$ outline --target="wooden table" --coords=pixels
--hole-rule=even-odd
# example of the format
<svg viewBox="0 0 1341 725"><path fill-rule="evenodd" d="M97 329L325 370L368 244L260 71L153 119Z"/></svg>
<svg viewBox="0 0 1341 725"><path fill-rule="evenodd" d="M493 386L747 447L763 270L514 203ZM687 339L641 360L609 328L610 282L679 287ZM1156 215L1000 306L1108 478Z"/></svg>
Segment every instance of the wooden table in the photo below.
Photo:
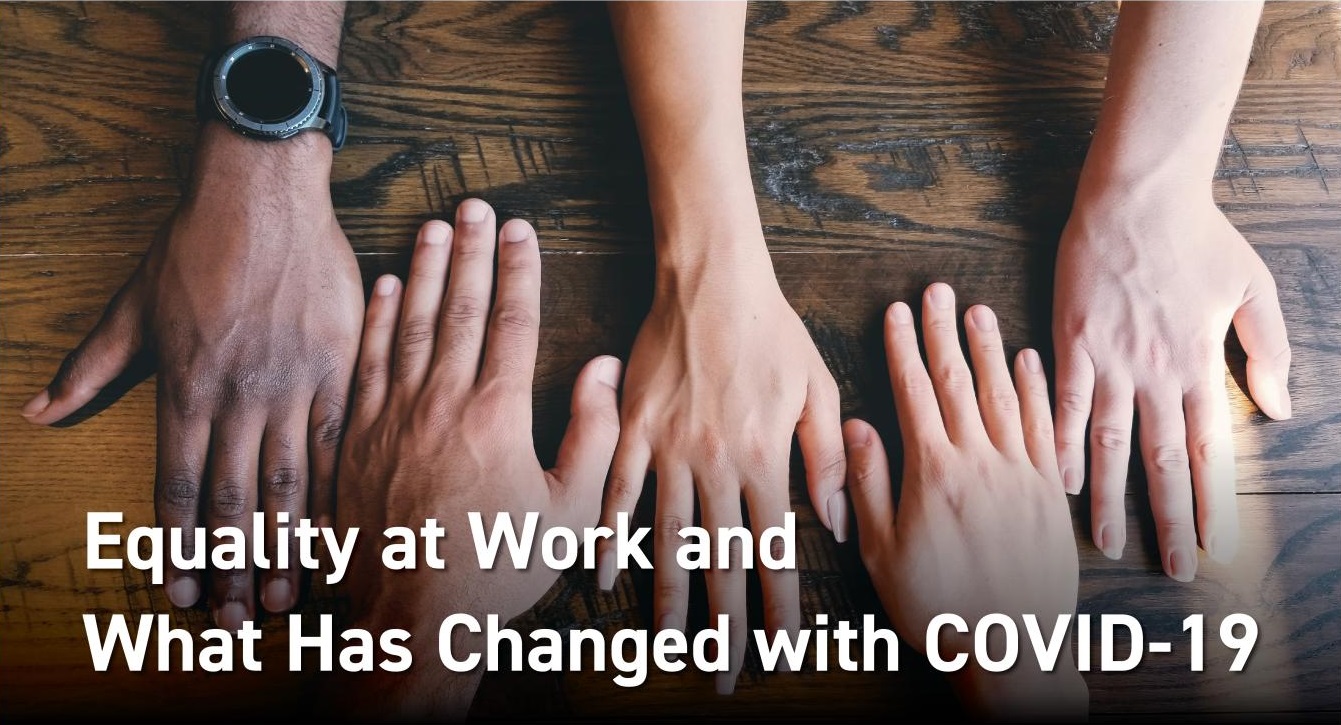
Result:
<svg viewBox="0 0 1341 725"><path fill-rule="evenodd" d="M79 3L0 6L0 406L0 570L0 696L6 716L272 717L306 710L312 678L286 672L282 638L268 639L264 675L93 673L79 615L161 612L197 629L208 625L205 610L177 611L139 574L85 570L84 515L88 509L124 510L132 522L150 523L154 446L153 384L141 384L108 410L69 430L30 428L14 412L89 329L185 190L192 149L194 75L217 8L192 5ZM1048 357L1051 261L1098 108L1116 7L1109 4L824 4L753 6L745 61L747 122L758 200L782 287L807 324L841 386L845 413L872 416L888 431L893 424L877 324L883 307L941 279L999 311L1008 348L1039 346ZM1182 643L1181 620L1189 613L1251 612L1263 632L1247 673L1229 676L1227 652L1209 644L1205 674L1188 673L1186 647L1146 660L1135 672L1088 675L1095 714L1251 712L1337 721L1341 700L1341 198L1341 70L1341 10L1334 2L1269 5L1216 175L1215 198L1276 274L1294 349L1294 420L1268 423L1242 394L1243 353L1229 345L1243 545L1233 566L1203 560L1196 582L1178 585L1160 573L1138 472L1128 506L1134 541L1123 561L1109 562L1089 543L1088 498L1073 500L1082 571L1080 610L1136 614L1150 637ZM579 363L598 353L626 354L650 298L652 262L640 155L602 5L360 4L349 7L341 64L353 129L349 146L335 158L333 201L367 276L404 269L414 228L474 194L539 228L545 255L544 317L534 429L542 459L552 458ZM657 676L640 688L620 689L601 673L487 676L475 711L480 715L788 717L894 714L949 700L943 682L911 662L900 674L763 674L752 655L736 696L717 698L706 675ZM820 528L797 481L804 614L852 617L879 610L853 546L836 547ZM650 580L626 574L612 594L598 592L589 574L570 573L519 625L642 627L650 620ZM320 587L307 598L307 611L332 611L339 602Z"/></svg>

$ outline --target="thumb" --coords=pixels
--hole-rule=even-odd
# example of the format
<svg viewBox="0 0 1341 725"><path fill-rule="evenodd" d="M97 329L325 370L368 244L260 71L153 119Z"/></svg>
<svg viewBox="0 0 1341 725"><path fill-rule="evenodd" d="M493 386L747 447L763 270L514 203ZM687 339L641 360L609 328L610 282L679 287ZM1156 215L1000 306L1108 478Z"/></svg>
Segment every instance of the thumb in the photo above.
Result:
<svg viewBox="0 0 1341 725"><path fill-rule="evenodd" d="M805 465L807 484L812 503L822 524L831 531L838 543L846 542L848 535L848 507L846 497L842 491L846 466L841 425L841 411L838 388L821 362L822 374L811 377L805 408L796 426L797 439Z"/></svg>
<svg viewBox="0 0 1341 725"><path fill-rule="evenodd" d="M1288 388L1288 380L1291 352L1274 280L1268 270L1259 262L1260 268L1250 283L1243 303L1236 312L1233 321L1237 335L1248 357L1247 375L1250 394L1262 412L1274 419L1281 420L1291 418L1292 409Z"/></svg>
<svg viewBox="0 0 1341 725"><path fill-rule="evenodd" d="M571 420L559 448L555 467L551 470L552 478L557 480L561 493L578 524L587 525L594 523L599 515L602 490L619 437L618 388L623 366L617 358L607 356L594 359L586 364L575 383L571 407Z"/></svg>
<svg viewBox="0 0 1341 725"><path fill-rule="evenodd" d="M65 418L92 401L99 392L125 370L141 348L143 337L137 309L128 300L128 288L123 288L109 303L98 323L73 352L66 356L53 380L22 407L21 413L29 422L39 425L49 425Z"/></svg>

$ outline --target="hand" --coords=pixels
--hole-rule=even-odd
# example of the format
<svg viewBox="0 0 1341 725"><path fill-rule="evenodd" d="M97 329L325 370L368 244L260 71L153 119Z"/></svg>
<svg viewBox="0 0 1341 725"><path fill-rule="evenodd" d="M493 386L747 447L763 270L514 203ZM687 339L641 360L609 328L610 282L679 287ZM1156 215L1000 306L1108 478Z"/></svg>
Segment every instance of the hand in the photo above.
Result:
<svg viewBox="0 0 1341 725"><path fill-rule="evenodd" d="M519 527L528 511L540 512L539 532L557 525L576 529L596 523L602 488L618 437L617 388L621 371L619 361L608 356L591 361L578 377L573 394L572 421L552 470L543 470L535 457L531 429L531 396L539 333L541 261L535 233L527 223L515 219L502 226L494 292L495 216L486 203L472 198L459 206L455 232L446 222L432 221L421 228L404 293L395 276L379 278L368 306L351 420L340 460L338 523L342 530L353 525L378 538L387 526L420 527L431 517L449 532L438 549L447 569L387 570L381 563L381 549L365 541L358 546L346 581L362 626L372 631L412 624L410 646L420 664L405 676L387 676L383 685L403 719L465 715L480 675L453 675L437 665L437 630L443 618L453 613L496 614L505 622L529 608L550 588L559 574L537 562L524 572L502 562L493 570L480 570L469 531L467 512L480 512L491 525L494 516L508 512Z"/></svg>
<svg viewBox="0 0 1341 725"><path fill-rule="evenodd" d="M941 613L957 613L972 627L987 613L1007 613L1023 633L1022 614L1035 614L1049 635L1057 616L1074 613L1077 604L1078 562L1069 511L1056 468L1046 381L1037 352L1025 349L1016 356L1013 386L994 313L984 305L970 308L964 317L977 386L959 346L953 290L940 283L928 287L923 300L923 333L931 376L923 365L911 311L903 302L890 306L885 321L886 352L905 457L901 495L896 511L891 489L888 459L878 435L868 423L853 419L843 428L849 464L847 485L853 499L862 556L881 601L902 640L921 649L931 618ZM992 717L1084 717L1088 693L1065 646L1055 673L1040 673L1023 637L1018 664L1007 673L991 674L972 665L955 682L970 706ZM942 657L972 648L942 634Z"/></svg>
<svg viewBox="0 0 1341 725"><path fill-rule="evenodd" d="M633 346L622 404L623 433L615 458L601 523L614 527L617 514L633 510L649 467L657 472L657 510L655 527L655 619L658 629L685 628L690 575L676 563L680 529L693 523L696 493L704 527L714 536L721 527L742 526L741 497L745 498L754 531L780 525L789 509L789 457L793 432L799 436L813 501L821 519L841 542L846 538L847 503L841 492L844 462L837 388L803 325L777 287L762 239L758 242L759 257L735 266L734 274L663 274L657 285L657 296ZM732 656L731 671L717 674L717 691L730 693L743 662L746 640L746 574L735 551L730 569L711 568L706 573L711 615L728 614ZM798 572L760 569L767 629L797 631L800 621ZM613 546L601 550L599 585L609 589L615 580ZM726 260L715 260L713 269L725 270Z"/></svg>
<svg viewBox="0 0 1341 725"><path fill-rule="evenodd" d="M143 353L156 361L158 435L155 504L160 526L186 529L188 550L193 527L237 526L250 536L253 511L264 510L272 527L278 512L288 512L290 523L303 516L329 516L337 450L358 343L363 291L355 258L332 210L329 193L330 145L320 134L304 134L278 145L245 139L214 123L201 135L194 188L87 338L65 360L52 382L22 409L32 423L49 425L78 411ZM254 572L249 570L212 572L214 620L227 629L255 616ZM270 612L284 612L296 604L300 583L297 568L269 571L261 587L261 602ZM169 570L164 581L168 598L178 607L191 607L201 594L200 572Z"/></svg>
<svg viewBox="0 0 1341 725"><path fill-rule="evenodd" d="M1234 557L1238 541L1233 450L1223 347L1231 319L1248 356L1248 381L1252 397L1266 415L1280 420L1291 416L1287 385L1290 350L1272 276L1255 252L1205 194L1200 196L1161 186L1110 193L1081 193L1063 236L1057 262L1054 331L1057 354L1057 451L1067 492L1078 493L1084 478L1085 429L1089 422L1093 539L1108 558L1120 558L1126 541L1125 490L1134 407L1140 418L1140 443L1164 570L1173 579L1190 582L1197 570L1197 532L1208 555L1226 562Z"/></svg>

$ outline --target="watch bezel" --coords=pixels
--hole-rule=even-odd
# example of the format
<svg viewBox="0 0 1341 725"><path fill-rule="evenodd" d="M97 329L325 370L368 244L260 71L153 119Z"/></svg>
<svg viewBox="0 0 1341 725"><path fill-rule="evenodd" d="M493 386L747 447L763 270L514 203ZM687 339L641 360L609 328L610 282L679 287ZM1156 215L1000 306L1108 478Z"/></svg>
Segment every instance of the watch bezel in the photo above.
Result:
<svg viewBox="0 0 1341 725"><path fill-rule="evenodd" d="M229 47L222 54L209 75L214 105L223 119L236 128L265 138L282 139L291 137L304 130L318 126L312 122L317 118L325 98L324 72L320 63L300 47L288 40L274 36L255 36ZM236 61L246 55L262 50L280 50L290 55L302 67L308 78L311 90L307 102L291 116L279 121L267 122L250 115L238 107L229 96L227 85L228 74Z"/></svg>

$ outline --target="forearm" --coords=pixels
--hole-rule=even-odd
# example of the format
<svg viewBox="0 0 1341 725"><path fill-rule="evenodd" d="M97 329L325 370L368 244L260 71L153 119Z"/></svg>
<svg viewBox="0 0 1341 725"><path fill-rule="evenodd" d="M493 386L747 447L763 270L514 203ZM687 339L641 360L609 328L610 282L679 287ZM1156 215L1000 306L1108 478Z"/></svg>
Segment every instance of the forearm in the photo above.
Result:
<svg viewBox="0 0 1341 725"><path fill-rule="evenodd" d="M265 35L280 36L294 42L332 69L337 67L345 7L345 2L235 2L229 4L223 23L224 43L234 43L252 36Z"/></svg>
<svg viewBox="0 0 1341 725"><path fill-rule="evenodd" d="M1156 177L1179 184L1208 183L1214 173L1225 131L1246 68L1262 3L1256 2L1129 2L1122 5L1114 41L1102 109L1081 180L1081 190L1132 186Z"/></svg>
<svg viewBox="0 0 1341 725"><path fill-rule="evenodd" d="M746 4L742 3L611 3L611 15L644 154L660 270L690 271L703 266L709 258L722 267L767 264L767 251L764 245L749 167L741 93Z"/></svg>

